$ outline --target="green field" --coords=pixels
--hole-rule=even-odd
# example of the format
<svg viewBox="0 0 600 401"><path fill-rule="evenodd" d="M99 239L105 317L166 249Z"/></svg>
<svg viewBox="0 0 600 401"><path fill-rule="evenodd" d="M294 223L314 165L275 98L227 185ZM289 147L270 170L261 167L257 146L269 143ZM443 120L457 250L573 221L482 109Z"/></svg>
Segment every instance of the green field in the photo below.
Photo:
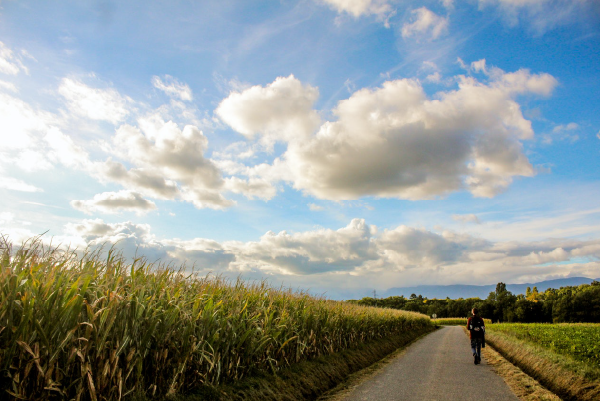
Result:
<svg viewBox="0 0 600 401"><path fill-rule="evenodd" d="M31 242L21 249L12 251L10 244L1 244L0 257L0 398L4 399L8 391L14 398L44 400L57 398L91 400L118 399L134 392L152 396L191 391L202 386L232 382L260 373L273 373L299 362L349 349L404 333L420 331L432 327L430 319L418 313L359 306L312 297L307 294L270 286L264 282L233 282L213 277L197 277L184 272L150 264L141 259L129 264L116 253L91 253L83 256L57 249L44 249L39 242Z"/></svg>
<svg viewBox="0 0 600 401"><path fill-rule="evenodd" d="M524 341L532 343L543 347L556 353L568 356L574 359L596 367L600 366L600 324L587 324L583 323L573 324L520 324L518 323L512 324L503 323L499 324L488 325L486 330L501 332L515 337Z"/></svg>

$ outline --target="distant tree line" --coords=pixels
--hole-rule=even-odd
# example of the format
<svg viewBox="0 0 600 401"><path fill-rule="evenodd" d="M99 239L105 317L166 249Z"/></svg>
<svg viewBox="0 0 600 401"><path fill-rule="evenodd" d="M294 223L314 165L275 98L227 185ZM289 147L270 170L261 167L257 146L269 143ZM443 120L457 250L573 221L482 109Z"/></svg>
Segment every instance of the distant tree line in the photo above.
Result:
<svg viewBox="0 0 600 401"><path fill-rule="evenodd" d="M430 316L435 315L439 318L450 317L468 317L472 308L477 307L482 317L492 319L493 322L520 322L524 323L549 322L559 323L576 322L600 322L600 282L594 280L592 283L578 286L569 286L558 289L548 289L544 292L538 292L537 287L527 288L526 294L515 295L506 289L506 284L498 283L495 291L491 292L486 299L475 298L443 299L429 299L420 295L413 294L408 298L401 296L394 296L378 299L370 297L366 297L360 300L352 300L348 302L364 305L398 309L419 312Z"/></svg>

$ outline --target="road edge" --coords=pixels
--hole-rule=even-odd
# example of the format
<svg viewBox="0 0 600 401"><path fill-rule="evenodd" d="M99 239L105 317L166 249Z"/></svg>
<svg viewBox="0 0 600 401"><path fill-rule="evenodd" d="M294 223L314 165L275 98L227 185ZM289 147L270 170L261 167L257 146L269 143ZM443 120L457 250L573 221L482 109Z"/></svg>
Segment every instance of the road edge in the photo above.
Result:
<svg viewBox="0 0 600 401"><path fill-rule="evenodd" d="M357 387L369 380L378 373L385 367L391 363L398 357L405 353L408 347L441 328L441 326L437 326L434 330L422 334L410 341L402 345L394 351L383 358L368 366L350 375L343 381L333 388L329 390L315 400L317 401L341 401Z"/></svg>

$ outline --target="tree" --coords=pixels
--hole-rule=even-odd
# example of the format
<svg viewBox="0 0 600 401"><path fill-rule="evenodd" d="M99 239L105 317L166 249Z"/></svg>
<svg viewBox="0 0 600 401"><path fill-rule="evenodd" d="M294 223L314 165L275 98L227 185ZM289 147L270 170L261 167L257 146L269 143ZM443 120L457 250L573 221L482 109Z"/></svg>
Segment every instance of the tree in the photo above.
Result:
<svg viewBox="0 0 600 401"><path fill-rule="evenodd" d="M516 300L516 298L511 292L506 289L506 284L501 282L497 284L495 293L493 296L495 302L494 317L497 321L513 321L515 317L512 308Z"/></svg>

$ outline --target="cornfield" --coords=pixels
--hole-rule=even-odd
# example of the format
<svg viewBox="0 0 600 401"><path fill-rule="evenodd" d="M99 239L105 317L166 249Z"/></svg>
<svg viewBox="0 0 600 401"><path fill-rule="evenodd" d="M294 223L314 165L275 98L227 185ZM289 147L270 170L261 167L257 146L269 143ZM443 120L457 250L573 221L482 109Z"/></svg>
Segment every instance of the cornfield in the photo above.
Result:
<svg viewBox="0 0 600 401"><path fill-rule="evenodd" d="M274 373L292 364L411 330L420 330L432 324L428 317L416 313L366 307L312 297L305 293L271 287L265 282L228 281L219 277L199 277L168 266L149 263L143 258L129 263L116 251L91 251L81 255L73 251L44 246L39 239L32 239L17 250L3 237L0 263L0 396L31 400L67 399L84 400L119 400L135 392L150 396L168 395L208 385L213 386L242 379L258 372Z"/></svg>

